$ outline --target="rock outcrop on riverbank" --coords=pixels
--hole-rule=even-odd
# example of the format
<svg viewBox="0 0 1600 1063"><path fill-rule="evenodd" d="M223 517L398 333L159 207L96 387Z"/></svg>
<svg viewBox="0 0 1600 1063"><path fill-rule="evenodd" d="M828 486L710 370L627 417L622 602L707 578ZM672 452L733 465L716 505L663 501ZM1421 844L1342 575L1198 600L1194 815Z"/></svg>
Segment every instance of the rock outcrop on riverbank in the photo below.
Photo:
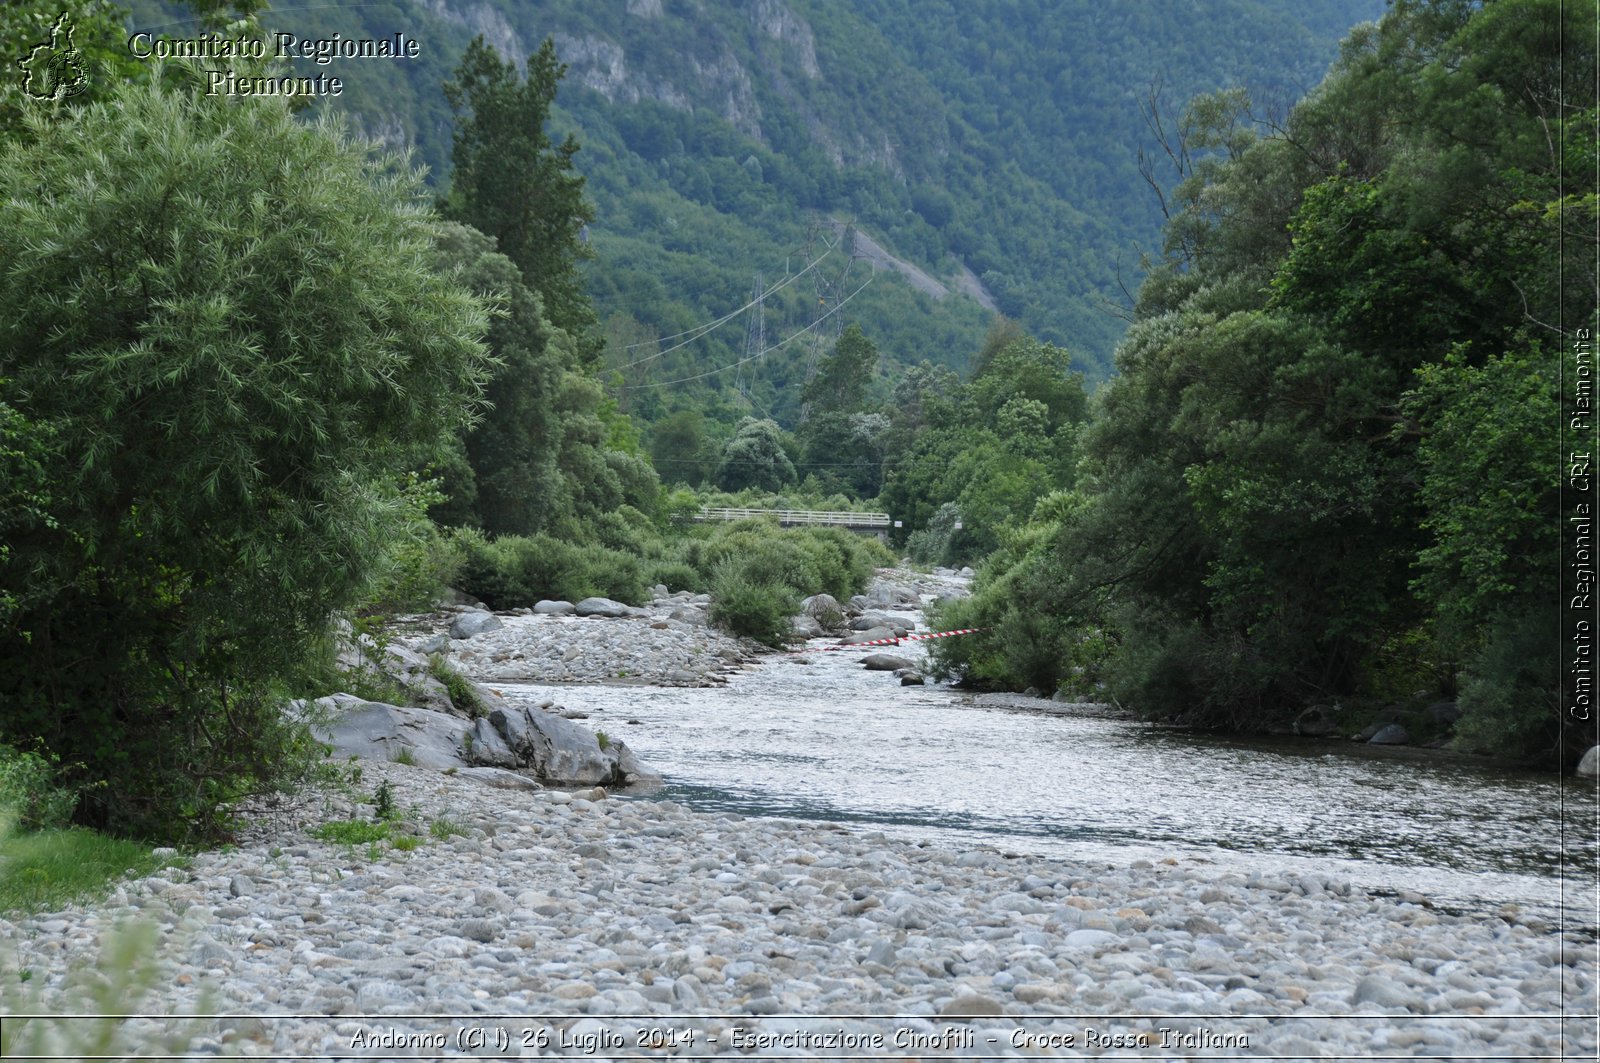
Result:
<svg viewBox="0 0 1600 1063"><path fill-rule="evenodd" d="M307 828L377 812L354 794L318 794L241 845L118 887L106 904L0 922L0 976L15 986L24 970L42 1008L83 1009L69 972L97 962L99 940L123 919L150 919L161 929L154 993L141 1012L234 1014L205 1022L182 1049L260 1057L376 1058L468 1056L460 1030L507 1030L528 1056L580 1055L593 1060L657 1057L670 1036L681 1054L739 1056L764 1041L797 1059L837 1058L824 1038L846 1033L874 1057L1079 1056L1163 1042L1188 1054L1266 1054L1284 1058L1444 1057L1594 1058L1594 1024L1577 1005L1594 998L1594 949L1508 910L1497 916L1453 916L1415 896L1373 897L1317 876L1243 877L1189 859L1090 867L987 850L956 851L832 827L698 813L678 805L554 791L504 792L419 767L369 761L359 789L387 783L415 849L318 840ZM130 1020L140 1037L172 1032L172 1024ZM384 1036L409 1038L427 1051L384 1049Z"/></svg>

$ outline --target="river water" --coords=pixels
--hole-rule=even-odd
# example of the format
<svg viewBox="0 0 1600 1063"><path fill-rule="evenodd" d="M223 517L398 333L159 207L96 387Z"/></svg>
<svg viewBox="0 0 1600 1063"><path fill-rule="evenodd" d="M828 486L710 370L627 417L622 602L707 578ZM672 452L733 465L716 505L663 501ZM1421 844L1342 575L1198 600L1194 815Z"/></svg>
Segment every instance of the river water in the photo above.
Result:
<svg viewBox="0 0 1600 1063"><path fill-rule="evenodd" d="M962 849L981 847L1072 859L1087 867L1170 858L1248 874L1316 873L1376 892L1414 890L1446 908L1483 912L1511 902L1582 932L1595 928L1597 788L1587 781L1493 767L1424 751L1379 750L1350 743L1213 739L1131 721L1091 706L1067 706L1011 695L976 695L941 686L903 687L889 673L864 671L857 650L773 657L719 689L495 684L508 695L545 699L589 714L588 725L626 743L668 782L659 797L744 815L835 822ZM921 648L901 647L894 652L917 658Z"/></svg>

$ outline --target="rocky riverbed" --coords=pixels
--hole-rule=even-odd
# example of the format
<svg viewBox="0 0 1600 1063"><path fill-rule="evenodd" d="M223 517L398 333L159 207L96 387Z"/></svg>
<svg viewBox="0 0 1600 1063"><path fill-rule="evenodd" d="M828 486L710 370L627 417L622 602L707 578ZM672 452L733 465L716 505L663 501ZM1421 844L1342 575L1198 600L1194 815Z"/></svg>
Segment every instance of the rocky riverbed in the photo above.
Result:
<svg viewBox="0 0 1600 1063"><path fill-rule="evenodd" d="M71 971L91 967L117 924L143 918L160 929L153 990L143 1013L230 1015L201 1022L184 1049L259 1057L386 1059L494 1055L605 1059L762 1053L827 1059L845 1042L869 1057L1086 1056L1135 1053L1174 1056L1594 1058L1594 949L1517 918L1453 916L1420 899L1375 898L1319 877L1242 877L1187 859L1093 867L926 846L833 827L703 814L674 804L559 791L509 792L419 767L372 762L355 791L313 797L235 850L198 854L188 864L120 885L104 904L3 923L4 977L38 995L33 1009L85 1007ZM321 840L309 831L321 823L371 819L376 810L360 799L387 782L415 848ZM151 1040L175 1031L174 1023L134 1019L126 1032Z"/></svg>
<svg viewBox="0 0 1600 1063"><path fill-rule="evenodd" d="M1418 894L1374 895L1321 875L1228 872L1195 855L1090 863L907 841L835 825L737 817L593 789L505 788L510 772L448 763L426 766L376 757L352 766L344 782L252 808L237 847L195 855L151 876L121 883L103 903L0 922L0 996L15 1043L65 1059L105 1053L88 1019L17 1021L17 1012L91 1012L114 1001L146 1015L219 1017L126 1020L116 1052L227 1053L256 1058L379 1059L498 1057L617 1059L751 1054L795 1059L872 1058L1595 1058L1596 948L1513 908L1467 916L1440 909ZM558 611L498 619L502 628L446 641L452 659L466 667L571 665L570 646L606 646L575 674L615 682L704 661L702 679L735 664L699 624L651 626L696 603L663 595L641 614L584 620ZM111 956L132 922L155 929L143 975L148 994L94 989L128 962ZM886 580L854 609L888 623L915 598L953 589ZM628 659L660 665L628 677L601 674L645 631L666 632L672 644Z"/></svg>

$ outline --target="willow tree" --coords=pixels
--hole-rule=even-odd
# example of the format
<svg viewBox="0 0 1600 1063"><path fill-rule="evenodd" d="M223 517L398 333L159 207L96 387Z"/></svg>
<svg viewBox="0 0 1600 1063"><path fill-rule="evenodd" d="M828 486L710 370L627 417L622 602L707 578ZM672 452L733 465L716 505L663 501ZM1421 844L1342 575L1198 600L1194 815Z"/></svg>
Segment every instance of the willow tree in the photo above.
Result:
<svg viewBox="0 0 1600 1063"><path fill-rule="evenodd" d="M414 174L352 142L334 126L300 124L273 98L212 99L144 85L70 113L33 117L24 146L0 156L0 371L14 426L29 425L29 461L41 465L28 506L10 507L0 568L0 600L9 600L0 637L0 742L41 743L61 758L70 784L83 787L80 821L167 838L212 825L223 803L279 774L298 737L279 721L277 694L324 639L331 615L355 601L382 551L385 531L402 513L400 474L469 416L486 371L483 304L433 269L435 223Z"/></svg>

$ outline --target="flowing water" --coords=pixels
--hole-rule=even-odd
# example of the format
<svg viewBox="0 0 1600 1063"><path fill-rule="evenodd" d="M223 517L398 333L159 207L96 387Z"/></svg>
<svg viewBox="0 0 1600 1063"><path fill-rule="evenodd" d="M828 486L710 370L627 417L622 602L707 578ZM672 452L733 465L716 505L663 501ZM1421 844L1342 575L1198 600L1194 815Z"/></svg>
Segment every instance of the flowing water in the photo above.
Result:
<svg viewBox="0 0 1600 1063"><path fill-rule="evenodd" d="M705 810L850 824L962 849L989 846L1009 852L1069 858L1092 866L1171 858L1249 874L1316 873L1378 892L1413 890L1446 907L1480 911L1511 903L1538 910L1574 930L1594 928L1597 788L1587 781L1489 767L1460 758L1327 742L1213 739L1122 719L1101 710L1014 696L976 695L938 686L902 687L890 674L862 670L859 650L773 657L719 689L496 684L509 696L551 700L589 714L588 725L626 743L668 782L661 796Z"/></svg>

